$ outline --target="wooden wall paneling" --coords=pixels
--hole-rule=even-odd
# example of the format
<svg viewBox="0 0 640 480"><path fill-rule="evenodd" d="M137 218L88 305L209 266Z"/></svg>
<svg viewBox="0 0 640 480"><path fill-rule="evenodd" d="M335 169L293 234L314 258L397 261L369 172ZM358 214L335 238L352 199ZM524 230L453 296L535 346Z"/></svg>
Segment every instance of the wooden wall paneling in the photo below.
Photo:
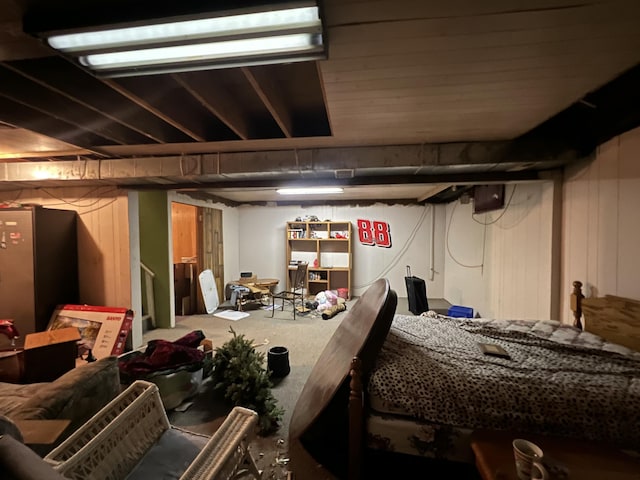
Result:
<svg viewBox="0 0 640 480"><path fill-rule="evenodd" d="M88 234L84 248L88 248L96 263L83 264L82 257L80 263L80 275L90 280L86 282L81 280L81 296L85 303L118 307L131 307L131 297L128 212L127 207L128 203L126 193L122 191L116 196L113 188L97 193L94 206L80 207L78 211L82 223L87 219L89 226Z"/></svg>
<svg viewBox="0 0 640 480"><path fill-rule="evenodd" d="M113 204L117 207L114 210L114 237L118 239L119 276L116 279L116 283L114 291L118 291L121 285L128 285L129 297L128 301L124 306L132 308L131 289L131 265L130 236L129 232L130 226L129 216L128 195L125 190L121 193L124 194ZM141 315L141 311L136 313Z"/></svg>
<svg viewBox="0 0 640 480"><path fill-rule="evenodd" d="M197 207L172 201L171 205L173 256L173 263L184 263L183 259L197 257Z"/></svg>
<svg viewBox="0 0 640 480"><path fill-rule="evenodd" d="M332 16L327 17L327 25L331 27L337 24L338 20L343 24L349 24L359 22L378 22L394 18L400 20L410 20L416 18L456 18L459 14L461 3L465 5L465 14L470 17L476 15L491 16L505 12L522 11L526 12L530 15L530 11L560 10L564 7L575 7L576 3L571 0L523 0L517 3L517 8L511 0L491 0L480 2L425 2L421 0L406 0L401 3L401 9L398 3L390 3L385 1L341 0L325 0L325 4ZM580 12L582 9L572 8L565 8L573 12Z"/></svg>
<svg viewBox="0 0 640 480"><path fill-rule="evenodd" d="M640 286L636 280L640 266L640 258L637 253L637 246L640 242L640 213L637 207L640 203L640 174L637 159L640 154L640 129L635 129L611 140L600 146L594 156L577 165L567 168L565 176L564 193L565 199L563 229L563 288L568 289L574 280L583 281L583 291L586 297L610 295L617 295L640 300ZM572 321L568 303L563 295L563 321Z"/></svg>
<svg viewBox="0 0 640 480"><path fill-rule="evenodd" d="M585 295L589 294L588 276L587 235L589 216L587 201L588 193L586 178L589 169L588 160L569 168L565 174L567 179L564 184L563 219L563 258L564 270L562 286L564 293L563 297L562 320L568 323L572 323L573 319L567 298L574 280L579 280L583 282L583 291Z"/></svg>
<svg viewBox="0 0 640 480"><path fill-rule="evenodd" d="M128 202L126 191L110 187L64 187L66 188L23 189L15 200L24 203L35 203L51 208L74 210L78 213L78 246L80 302L88 304L131 308L131 291L129 243Z"/></svg>
<svg viewBox="0 0 640 480"><path fill-rule="evenodd" d="M453 303L471 307L482 316L496 318L536 318L549 319L551 314L551 302L548 285L552 274L551 257L552 199L553 183L547 181L528 184L518 184L507 209L480 215L472 215L472 205L457 205L448 234L447 255L445 259L445 298ZM507 203L513 191L513 185L506 185Z"/></svg>
<svg viewBox="0 0 640 480"><path fill-rule="evenodd" d="M117 285L117 279L120 269L119 254L119 242L116 243L115 228L112 214L114 209L99 208L105 204L107 199L99 199L95 209L88 214L94 217L93 223L97 226L98 238L98 245L102 246L103 260L103 267L100 272L104 287L104 294L105 298L114 296ZM109 267L105 267L110 258L114 258L114 264Z"/></svg>
<svg viewBox="0 0 640 480"><path fill-rule="evenodd" d="M211 223L211 213L209 208L203 207L197 207L197 236L198 268L198 274L206 269L211 269L213 273L214 269L212 267L211 254L213 242L213 238L211 230L209 226ZM198 284L197 295L197 309L198 313L205 313L206 309L200 286ZM219 301L223 301L224 297L218 287L214 273L214 279L218 293L218 297Z"/></svg>
<svg viewBox="0 0 640 480"><path fill-rule="evenodd" d="M216 274L216 283L218 290L219 298L224 299L224 288L225 284L224 271L224 253L222 211L217 209L213 209L213 236L215 252L214 263L214 268L213 270Z"/></svg>
<svg viewBox="0 0 640 480"><path fill-rule="evenodd" d="M617 220L618 224L617 235L619 248L616 263L618 267L617 288L613 294L640 300L640 284L638 280L640 269L640 257L638 250L640 243L640 213L638 209L640 205L640 129L636 129L620 136L619 153L619 179L617 183L619 188Z"/></svg>
<svg viewBox="0 0 640 480"><path fill-rule="evenodd" d="M218 292L218 298L222 304L225 298L224 257L222 223L222 211L217 209L202 207L198 207L198 235L199 267L200 271L211 268ZM201 293L198 288L198 308L201 313L206 312L202 298Z"/></svg>
<svg viewBox="0 0 640 480"><path fill-rule="evenodd" d="M617 256L618 208L617 192L618 188L618 163L619 147L617 141L607 143L598 147L596 159L589 171L588 196L588 207L592 214L589 219L588 232L588 266L587 279L599 289L610 290L611 288L615 289L616 263L613 259ZM601 249L605 245L610 245L608 251ZM575 280L586 281L582 277ZM594 290L590 294L597 294Z"/></svg>

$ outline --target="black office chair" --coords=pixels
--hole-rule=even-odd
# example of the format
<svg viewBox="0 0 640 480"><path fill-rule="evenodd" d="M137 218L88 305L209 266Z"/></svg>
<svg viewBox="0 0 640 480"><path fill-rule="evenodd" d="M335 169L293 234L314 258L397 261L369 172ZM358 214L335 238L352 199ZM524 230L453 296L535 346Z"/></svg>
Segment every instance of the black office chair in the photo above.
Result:
<svg viewBox="0 0 640 480"><path fill-rule="evenodd" d="M289 266L288 274L290 277L290 289L278 292L272 294L271 316L273 318L276 306L275 303L278 298L281 302L281 311L284 311L285 303L291 303L293 310L293 317L295 320L297 307L298 302L302 311L304 311L305 289L308 263L299 263L295 266Z"/></svg>

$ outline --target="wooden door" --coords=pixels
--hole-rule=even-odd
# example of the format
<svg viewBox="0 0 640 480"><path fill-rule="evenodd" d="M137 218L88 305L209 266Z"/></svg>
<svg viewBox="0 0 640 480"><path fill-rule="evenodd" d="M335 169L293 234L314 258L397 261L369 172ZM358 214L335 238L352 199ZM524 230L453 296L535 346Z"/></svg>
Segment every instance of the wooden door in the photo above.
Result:
<svg viewBox="0 0 640 480"><path fill-rule="evenodd" d="M188 315L199 313L198 300L198 293L199 287L197 277L197 259L198 255L197 246L197 221L198 211L196 206L175 202L171 202L172 243L174 270L174 291L175 315Z"/></svg>
<svg viewBox="0 0 640 480"><path fill-rule="evenodd" d="M206 269L211 269L215 279L218 296L221 302L225 300L224 291L224 265L222 219L222 211L217 209L202 207L198 207L198 269L198 273ZM205 313L206 311L200 289L198 289L198 313Z"/></svg>

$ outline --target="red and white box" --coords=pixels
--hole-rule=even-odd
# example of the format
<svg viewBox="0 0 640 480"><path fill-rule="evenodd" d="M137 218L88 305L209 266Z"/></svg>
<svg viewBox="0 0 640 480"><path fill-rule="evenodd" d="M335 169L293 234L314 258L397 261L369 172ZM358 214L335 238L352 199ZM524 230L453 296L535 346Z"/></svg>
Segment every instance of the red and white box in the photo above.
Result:
<svg viewBox="0 0 640 480"><path fill-rule="evenodd" d="M113 355L119 355L124 352L127 338L131 330L134 315L132 310L125 308L67 304L58 306L51 317L47 330L69 327L77 327L80 333L81 339L78 343L78 352L80 357L90 349L95 358L99 359Z"/></svg>

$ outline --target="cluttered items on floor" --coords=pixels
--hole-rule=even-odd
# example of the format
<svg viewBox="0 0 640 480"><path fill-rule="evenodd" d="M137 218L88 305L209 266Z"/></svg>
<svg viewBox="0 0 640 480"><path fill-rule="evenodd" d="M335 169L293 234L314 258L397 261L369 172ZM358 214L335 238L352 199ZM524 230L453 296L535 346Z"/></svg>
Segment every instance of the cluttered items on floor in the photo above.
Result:
<svg viewBox="0 0 640 480"><path fill-rule="evenodd" d="M323 319L326 320L332 318L339 313L346 310L346 301L344 297L331 290L325 290L327 291L322 291L315 295L315 300L316 310L321 313Z"/></svg>
<svg viewBox="0 0 640 480"><path fill-rule="evenodd" d="M215 317L221 318L232 321L236 321L250 316L250 314L246 312L233 310L224 310L214 313Z"/></svg>
<svg viewBox="0 0 640 480"><path fill-rule="evenodd" d="M24 348L24 383L31 383L52 381L76 366L76 359L78 355L78 346L81 336L77 328L67 327L55 330L33 333L26 336Z"/></svg>
<svg viewBox="0 0 640 480"><path fill-rule="evenodd" d="M13 346L0 352L0 382L17 383L31 383L52 381L75 367L78 349L77 343L81 338L77 328L68 327L51 331L38 332L27 334L22 347ZM0 320L2 327L2 332L13 340L19 336L17 328L10 319Z"/></svg>
<svg viewBox="0 0 640 480"><path fill-rule="evenodd" d="M212 270L206 269L200 273L198 277L201 289L203 300L205 305L205 309L208 314L214 313L220 304L216 285Z"/></svg>
<svg viewBox="0 0 640 480"><path fill-rule="evenodd" d="M152 340L147 343L146 347L121 355L118 361L122 383L126 385L136 380L143 380L151 382L158 386L165 409L170 410L176 408L189 398L195 395L204 378L208 353L205 349L206 343L204 333L200 330L195 330L174 341L158 340Z"/></svg>

